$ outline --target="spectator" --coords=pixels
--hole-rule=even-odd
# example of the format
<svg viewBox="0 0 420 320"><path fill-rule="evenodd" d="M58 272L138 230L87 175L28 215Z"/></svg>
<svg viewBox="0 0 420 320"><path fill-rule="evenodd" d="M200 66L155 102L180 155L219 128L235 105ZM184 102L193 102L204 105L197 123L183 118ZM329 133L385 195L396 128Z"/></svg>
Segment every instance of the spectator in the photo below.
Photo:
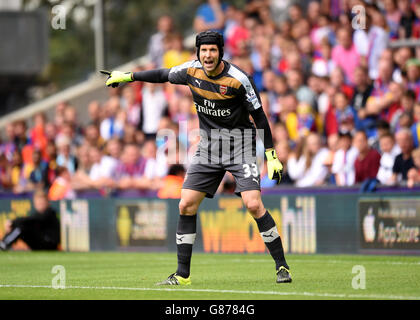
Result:
<svg viewBox="0 0 420 320"><path fill-rule="evenodd" d="M100 188L112 185L112 177L115 169L116 169L118 162L110 156L103 155L102 151L97 147L91 147L89 150L89 160L92 165L89 172L89 176L91 184L94 187L100 189Z"/></svg>
<svg viewBox="0 0 420 320"><path fill-rule="evenodd" d="M328 149L322 147L320 135L312 133L302 141L302 152L292 153L287 163L290 177L294 180L297 187L303 187L318 186L324 184L328 171L324 164L325 160L328 155Z"/></svg>
<svg viewBox="0 0 420 320"><path fill-rule="evenodd" d="M411 58L413 59L409 59L406 63L406 71L408 84L407 82L407 88L415 92L415 99L416 101L420 101L420 60L415 58Z"/></svg>
<svg viewBox="0 0 420 320"><path fill-rule="evenodd" d="M144 176L146 161L140 154L139 148L135 145L127 145L125 146L119 163L114 171L113 177L115 181L113 186L118 189L124 190L131 189L145 190L150 189L154 187L150 182L150 180Z"/></svg>
<svg viewBox="0 0 420 320"><path fill-rule="evenodd" d="M413 117L415 122L411 127L413 138L414 145L417 149L420 145L420 102L417 102L414 107L413 110Z"/></svg>
<svg viewBox="0 0 420 320"><path fill-rule="evenodd" d="M247 53L249 43L248 43L251 35L249 30L245 24L246 20L246 16L245 12L236 9L234 16L234 24L231 28L229 34L226 38L226 48L228 53L232 56L241 56Z"/></svg>
<svg viewBox="0 0 420 320"><path fill-rule="evenodd" d="M2 143L0 145L0 153L4 154L9 162L12 160L13 154L16 149L15 140L15 134L14 125L13 123L9 123L5 125L5 130L6 140Z"/></svg>
<svg viewBox="0 0 420 320"><path fill-rule="evenodd" d="M344 7L345 3L343 1L327 0L321 0L321 9L322 7L324 13L329 15L330 16L334 19L338 19L341 13L345 11Z"/></svg>
<svg viewBox="0 0 420 320"><path fill-rule="evenodd" d="M135 144L136 142L136 132L137 130L135 126L131 124L127 124L124 129L124 135L122 139L123 144Z"/></svg>
<svg viewBox="0 0 420 320"><path fill-rule="evenodd" d="M339 137L339 149L335 152L331 171L334 176L336 185L339 186L350 186L354 185L355 181L355 169L354 167L355 161L358 155L358 150L354 147L352 147L352 140L353 138L350 132L340 132Z"/></svg>
<svg viewBox="0 0 420 320"><path fill-rule="evenodd" d="M413 149L413 141L411 131L405 128L401 130L395 134L397 143L401 150L401 152L396 158L392 169L393 173L391 180L392 184L398 183L402 181L407 181L408 177L407 176L409 170L414 167L413 159L411 154Z"/></svg>
<svg viewBox="0 0 420 320"><path fill-rule="evenodd" d="M62 166L66 167L69 171L72 176L76 171L77 167L77 159L70 151L70 139L66 136L62 135L57 138L56 142L57 150L57 156L56 161L58 166Z"/></svg>
<svg viewBox="0 0 420 320"><path fill-rule="evenodd" d="M398 8L401 13L401 16L399 24L399 31L398 31L400 40L401 39L406 39L411 37L412 35L412 30L415 19L415 15L413 11L411 9L411 1L409 0L398 0Z"/></svg>
<svg viewBox="0 0 420 320"><path fill-rule="evenodd" d="M29 174L30 174L27 169L26 172L25 172L21 153L17 150L15 150L12 157L11 166L10 178L11 180L11 186L14 193L21 193L25 191L28 183Z"/></svg>
<svg viewBox="0 0 420 320"><path fill-rule="evenodd" d="M396 67L393 73L393 81L397 82L398 83L402 83L403 81L403 72L406 68L406 64L409 59L412 58L412 52L410 48L408 47L401 47L395 51L394 56L394 62L396 66Z"/></svg>
<svg viewBox="0 0 420 320"><path fill-rule="evenodd" d="M420 183L420 148L419 148L412 150L412 156L414 164L414 167L409 170L407 174L408 179L407 180L407 185L409 188L413 188L415 184L416 184Z"/></svg>
<svg viewBox="0 0 420 320"><path fill-rule="evenodd" d="M332 48L330 43L325 38L320 44L319 52L315 54L312 64L312 73L320 77L329 76L336 66L336 62L332 60Z"/></svg>
<svg viewBox="0 0 420 320"><path fill-rule="evenodd" d="M127 117L127 123L132 125L136 127L139 126L141 119L140 120L141 114L141 105L136 100L134 89L131 85L126 85L122 90L122 98L123 102L122 105L124 110L125 110Z"/></svg>
<svg viewBox="0 0 420 320"><path fill-rule="evenodd" d="M337 124L338 130L340 132L353 132L358 126L358 119L357 114L353 107L349 103L347 96L341 92L337 92L334 97L334 107Z"/></svg>
<svg viewBox="0 0 420 320"><path fill-rule="evenodd" d="M389 109L389 113L392 113L392 116L388 116L391 128L394 132L398 131L402 126L407 126L399 122L405 119L401 119L404 115L408 115L410 121L412 120L413 112L416 99L415 93L411 90L407 90L402 96L400 100L400 104L396 106L396 111L390 110ZM410 126L411 128L411 123Z"/></svg>
<svg viewBox="0 0 420 320"><path fill-rule="evenodd" d="M35 190L33 197L33 209L28 217L18 218L12 221L8 220L6 221L5 226L6 235L0 243L0 250L8 250L18 239L22 239L32 250L57 250L60 242L60 224L55 210L50 206L47 195L43 190Z"/></svg>
<svg viewBox="0 0 420 320"><path fill-rule="evenodd" d="M289 146L290 141L286 125L282 122L280 121L273 124L272 129L273 142L276 144L282 142L286 142Z"/></svg>
<svg viewBox="0 0 420 320"><path fill-rule="evenodd" d="M196 13L193 24L194 26L194 30L198 33L202 32L207 30L218 31L222 33L224 27L225 17L224 11L227 7L225 3L221 4L219 0L208 0L207 2L199 6Z"/></svg>
<svg viewBox="0 0 420 320"><path fill-rule="evenodd" d="M286 0L282 1L270 0L269 2L270 10L272 14L272 17L277 25L281 25L283 23L290 23L289 17L289 13L287 9L289 7L296 1L292 0ZM251 4L254 2L250 2Z"/></svg>
<svg viewBox="0 0 420 320"><path fill-rule="evenodd" d="M167 15L162 15L158 20L157 24L157 28L158 32L152 35L149 41L148 46L148 56L151 61L156 67L161 68L163 65L163 57L165 50L163 42L165 38L173 29L173 20L171 16Z"/></svg>
<svg viewBox="0 0 420 320"><path fill-rule="evenodd" d="M58 133L58 131L54 123L52 122L47 122L45 125L45 135L47 139L48 142L54 142L56 137Z"/></svg>
<svg viewBox="0 0 420 320"><path fill-rule="evenodd" d="M41 151L42 155L42 158L45 159L46 157L46 153L47 138L45 134L46 115L43 113L38 113L33 116L34 123L34 127L30 130L30 134L31 146L36 149Z"/></svg>
<svg viewBox="0 0 420 320"><path fill-rule="evenodd" d="M304 36L306 36L310 34L310 25L309 21L303 18L301 19L298 18L297 20L293 20L292 28L291 31L291 35L292 37L295 41Z"/></svg>
<svg viewBox="0 0 420 320"><path fill-rule="evenodd" d="M290 139L293 143L297 143L298 138L296 122L296 115L298 103L296 97L293 93L289 93L284 96L279 98L280 110L281 108L280 117L280 121L285 124L285 126L287 129L287 134Z"/></svg>
<svg viewBox="0 0 420 320"><path fill-rule="evenodd" d="M295 93L296 97L299 102L305 102L309 104L313 107L315 104L315 95L309 87L304 84L303 80L303 76L301 72L299 70L295 69L291 69L286 73L287 83L290 89Z"/></svg>
<svg viewBox="0 0 420 320"><path fill-rule="evenodd" d="M338 44L333 48L332 53L332 59L336 65L341 68L344 72L346 77L347 83L354 84L354 72L355 68L359 65L360 57L357 51L355 46L352 41L352 36L350 30L346 28L340 28L337 33Z"/></svg>
<svg viewBox="0 0 420 320"><path fill-rule="evenodd" d="M361 127L366 128L371 122L366 112L365 106L368 99L371 94L373 87L369 80L368 74L368 70L364 67L358 66L354 72L354 92L350 102L350 105L354 108L357 113L358 117L361 121Z"/></svg>
<svg viewBox="0 0 420 320"><path fill-rule="evenodd" d="M186 172L184 167L179 164L171 165L168 171L168 175L164 178L162 182L162 187L158 191L157 196L162 199L173 198L171 199L176 199L180 198L182 186Z"/></svg>
<svg viewBox="0 0 420 320"><path fill-rule="evenodd" d="M89 174L92 164L89 157L89 152L91 147L87 144L83 144L78 148L77 153L78 164L77 169L72 178L71 183L73 190L78 190L91 188L91 181L89 177Z"/></svg>
<svg viewBox="0 0 420 320"><path fill-rule="evenodd" d="M414 1L413 6L414 7L415 19L412 28L412 37L417 39L420 38L420 2L418 1ZM418 51L418 48L417 49Z"/></svg>
<svg viewBox="0 0 420 320"><path fill-rule="evenodd" d="M14 134L15 138L14 142L16 146L16 148L20 151L22 151L23 147L28 144L27 129L27 125L25 120L18 120L14 122Z"/></svg>
<svg viewBox="0 0 420 320"><path fill-rule="evenodd" d="M398 9L396 0L385 0L384 3L384 7L386 14L386 20L387 24L389 27L389 35L390 39L398 39L398 31L401 17L401 13Z"/></svg>
<svg viewBox="0 0 420 320"><path fill-rule="evenodd" d="M114 163L117 163L120 159L120 158L122 151L122 146L123 148L121 141L118 139L115 138L108 141L107 142L105 148L105 154L111 158Z"/></svg>
<svg viewBox="0 0 420 320"><path fill-rule="evenodd" d="M383 152L382 151L379 144L379 139L380 139L382 135L391 134L392 134L392 132L390 126L388 122L382 119L380 119L376 121L375 130L375 134L370 138L369 139L369 144L375 149L379 152Z"/></svg>
<svg viewBox="0 0 420 320"><path fill-rule="evenodd" d="M404 111L402 105L402 100L404 100L404 90L403 85L395 82L391 82L389 86L389 90L387 94L382 98L378 99L378 104L375 106L380 108L379 117L387 121L391 125L392 130L396 130L396 126L398 122L399 112ZM369 102L367 108L367 109L371 109L370 108Z"/></svg>
<svg viewBox="0 0 420 320"><path fill-rule="evenodd" d="M333 97L337 91L337 90L334 86L330 84L329 79L329 77L324 77L320 78L317 78L318 82L320 93L318 96L316 103L317 105L317 117L323 120L325 117L327 112L331 106L332 105ZM321 125L324 124L322 120Z"/></svg>
<svg viewBox="0 0 420 320"><path fill-rule="evenodd" d="M380 161L380 167L378 171L377 178L382 185L388 185L392 184L392 177L393 171L392 171L395 160L397 156L401 151L399 147L395 143L394 137L391 133L387 133L379 137L380 150L382 154Z"/></svg>
<svg viewBox="0 0 420 320"><path fill-rule="evenodd" d="M286 123L288 124L289 134L293 140L297 140L306 136L311 132L315 132L316 130L315 118L313 114L312 108L309 104L305 102L300 102L297 107L297 112L291 112L287 114Z"/></svg>
<svg viewBox="0 0 420 320"><path fill-rule="evenodd" d="M94 125L98 127L99 127L102 119L102 111L101 104L96 100L94 100L89 103L88 107L89 125L93 124Z"/></svg>
<svg viewBox="0 0 420 320"><path fill-rule="evenodd" d="M403 112L399 118L398 121L396 128L397 131L401 130L402 128L406 128L408 129L412 127L413 121L412 114L411 114L408 112Z"/></svg>
<svg viewBox="0 0 420 320"><path fill-rule="evenodd" d="M379 61L378 68L378 74L373 84L374 88L372 92L372 96L374 97L381 98L385 96L389 91L389 86L392 81L392 76L393 70L392 66L389 61L385 60L386 59L382 59Z"/></svg>
<svg viewBox="0 0 420 320"><path fill-rule="evenodd" d="M366 103L366 115L373 116L379 116L382 112L382 117L389 121L393 114L399 107L399 98L401 98L402 91L399 84L391 81L392 73L392 69L386 61L382 60L379 64L379 74L378 78L374 83L374 88L371 95L368 99Z"/></svg>
<svg viewBox="0 0 420 320"><path fill-rule="evenodd" d="M69 170L65 167L59 166L57 169L57 175L49 190L48 195L49 200L53 201L57 200L70 199L75 199L75 193L72 188L71 183L71 176Z"/></svg>
<svg viewBox="0 0 420 320"><path fill-rule="evenodd" d="M182 64L188 61L191 55L189 51L185 50L183 43L183 37L178 33L174 33L166 35L166 41L168 41L168 48L163 56L163 68L171 68Z"/></svg>
<svg viewBox="0 0 420 320"><path fill-rule="evenodd" d="M5 155L4 154L0 154L0 190L5 190L9 189L11 184L10 175L10 169L8 161Z"/></svg>
<svg viewBox="0 0 420 320"><path fill-rule="evenodd" d="M333 173L332 175L332 169L335 153L338 151L339 147L339 135L337 134L332 134L334 135L330 135L327 139L327 144L326 146L328 150L328 153L324 160L324 165L327 169L328 170L328 174L326 180L327 184L335 184L335 177Z"/></svg>
<svg viewBox="0 0 420 320"><path fill-rule="evenodd" d="M42 159L42 155L40 150L34 150L32 154L32 162L28 164L28 168L23 169L30 171L29 178L29 184L28 186L30 190L41 188L49 188L48 173L48 163Z"/></svg>
<svg viewBox="0 0 420 320"><path fill-rule="evenodd" d="M57 156L57 150L56 146L53 141L49 141L46 147L47 160L46 158L46 160L48 164L48 181L49 185L52 183L56 176L56 170L58 167L57 160L56 162Z"/></svg>
<svg viewBox="0 0 420 320"><path fill-rule="evenodd" d="M145 170L144 175L153 181L157 181L157 180L167 175L168 169L165 157L157 157L157 148L155 140L146 140L143 145L141 150L142 156L146 161Z"/></svg>
<svg viewBox="0 0 420 320"><path fill-rule="evenodd" d="M386 22L384 17L379 11L375 10L370 10L371 21L371 25L368 32L368 50L367 57L368 61L369 75L371 79L376 79L379 75L378 67L379 68L378 62L380 61L381 55L386 48L388 44L388 39L389 35L385 29L386 27Z"/></svg>
<svg viewBox="0 0 420 320"><path fill-rule="evenodd" d="M380 161L380 154L374 149L369 146L367 136L364 131L356 131L354 138L354 146L358 151L358 155L355 161L354 168L355 166L355 183L362 183L376 178L379 169Z"/></svg>
<svg viewBox="0 0 420 320"><path fill-rule="evenodd" d="M165 113L167 109L167 100L165 94L161 85L157 84L149 83L145 83L142 91L143 95L142 114L143 118L142 125L142 129L147 139L155 139L160 119Z"/></svg>
<svg viewBox="0 0 420 320"><path fill-rule="evenodd" d="M83 140L83 136L84 132L83 127L78 124L77 117L77 112L75 107L71 106L67 106L64 110L64 123L66 126L63 125L62 127L63 129L67 126L71 127L67 129L72 133L67 135L72 139L71 144L72 142L72 145L78 146L82 144Z"/></svg>
<svg viewBox="0 0 420 320"><path fill-rule="evenodd" d="M100 135L99 127L91 123L86 126L85 131L85 139L84 143L88 144L89 146L103 148L105 144L105 141Z"/></svg>
<svg viewBox="0 0 420 320"><path fill-rule="evenodd" d="M120 102L118 97L114 96L109 99L106 105L106 112L105 110L106 115L105 119L103 119L100 125L100 132L101 136L104 140L108 140L114 137L122 137L124 132L124 123L120 120L122 119L117 117L120 110Z"/></svg>
<svg viewBox="0 0 420 320"><path fill-rule="evenodd" d="M330 82L333 87L338 91L342 91L347 96L349 100L352 98L353 94L353 87L345 82L345 77L344 70L337 66L332 70L330 77Z"/></svg>
<svg viewBox="0 0 420 320"><path fill-rule="evenodd" d="M65 121L64 120L64 112L65 108L69 106L69 103L65 101L61 101L56 105L55 110L54 120L54 124L59 128L62 126Z"/></svg>

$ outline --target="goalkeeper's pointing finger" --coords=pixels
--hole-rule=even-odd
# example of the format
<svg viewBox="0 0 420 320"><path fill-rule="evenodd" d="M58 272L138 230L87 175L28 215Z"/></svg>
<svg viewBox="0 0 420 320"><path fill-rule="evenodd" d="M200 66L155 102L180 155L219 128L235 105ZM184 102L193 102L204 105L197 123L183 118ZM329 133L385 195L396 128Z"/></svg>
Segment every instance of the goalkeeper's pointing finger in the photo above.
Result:
<svg viewBox="0 0 420 320"><path fill-rule="evenodd" d="M110 76L111 74L111 72L106 70L100 70L100 73Z"/></svg>
<svg viewBox="0 0 420 320"><path fill-rule="evenodd" d="M107 87L108 86L117 87L119 83L124 82L132 82L133 80L132 76L132 72L128 72L114 71L110 72L105 70L101 70L101 73L105 74L109 76L106 82Z"/></svg>

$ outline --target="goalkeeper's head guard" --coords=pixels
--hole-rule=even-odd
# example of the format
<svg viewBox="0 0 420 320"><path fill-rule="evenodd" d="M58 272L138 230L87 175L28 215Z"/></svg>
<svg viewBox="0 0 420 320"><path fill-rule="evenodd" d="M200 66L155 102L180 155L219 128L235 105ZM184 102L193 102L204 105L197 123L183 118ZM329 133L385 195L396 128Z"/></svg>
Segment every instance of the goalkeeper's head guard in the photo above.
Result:
<svg viewBox="0 0 420 320"><path fill-rule="evenodd" d="M213 44L217 45L219 52L219 59L217 65L217 66L221 63L224 53L223 46L224 48L224 41L223 37L220 33L213 31L205 31L200 33L196 36L196 40L197 54L198 60L200 60L199 55L200 50L200 46L203 44Z"/></svg>

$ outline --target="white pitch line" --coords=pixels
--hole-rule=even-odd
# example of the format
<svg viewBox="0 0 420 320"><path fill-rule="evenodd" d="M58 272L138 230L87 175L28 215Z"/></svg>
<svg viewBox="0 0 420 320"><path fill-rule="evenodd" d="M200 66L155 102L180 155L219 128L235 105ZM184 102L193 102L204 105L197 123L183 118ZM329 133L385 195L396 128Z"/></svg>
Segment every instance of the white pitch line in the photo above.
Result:
<svg viewBox="0 0 420 320"><path fill-rule="evenodd" d="M76 289L99 290L112 290L135 291L154 291L177 292L183 292L185 291L190 292L213 293L227 293L246 294L267 295L290 296L324 297L335 298L354 299L352 298L369 299L378 299L401 300L420 300L420 296L411 296L389 295L361 294L344 294L324 293L302 292L290 292L268 291L253 291L229 290L207 289L193 289L187 288L183 289L171 288L150 288L128 287L122 287L92 286L94 287L86 286L66 286L65 289ZM41 285L28 285L6 284L2 284L0 288L41 288L59 290L52 287L53 286Z"/></svg>
<svg viewBox="0 0 420 320"><path fill-rule="evenodd" d="M307 259L309 260L303 259L296 259L290 258L290 261L294 263L311 263L334 264L354 264L354 262L347 260L327 260ZM363 261L363 264L378 264L385 265L383 264L390 265L407 265L420 266L420 262L400 262L394 261L396 262L390 261ZM273 261L270 259L249 259L243 258L245 259L233 259L229 261L231 262L262 263L268 263ZM223 261L228 261L227 259Z"/></svg>

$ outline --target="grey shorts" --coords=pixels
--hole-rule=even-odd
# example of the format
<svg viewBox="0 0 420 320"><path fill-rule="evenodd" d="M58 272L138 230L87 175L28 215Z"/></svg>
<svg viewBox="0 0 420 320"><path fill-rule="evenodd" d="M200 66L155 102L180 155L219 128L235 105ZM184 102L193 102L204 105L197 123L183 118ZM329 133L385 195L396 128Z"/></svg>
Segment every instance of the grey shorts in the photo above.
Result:
<svg viewBox="0 0 420 320"><path fill-rule="evenodd" d="M256 163L244 164L205 164L198 163L190 165L187 171L182 189L189 189L206 193L206 197L213 198L224 176L226 171L229 171L234 177L236 184L235 193L240 196L240 192L251 190L260 190L260 174L259 169Z"/></svg>

